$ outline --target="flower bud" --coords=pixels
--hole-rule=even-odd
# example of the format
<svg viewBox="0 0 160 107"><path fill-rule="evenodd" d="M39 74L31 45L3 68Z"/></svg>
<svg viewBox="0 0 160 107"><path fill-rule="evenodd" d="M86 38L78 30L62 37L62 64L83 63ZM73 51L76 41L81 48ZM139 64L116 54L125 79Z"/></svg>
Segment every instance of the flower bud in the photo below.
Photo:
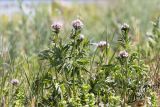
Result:
<svg viewBox="0 0 160 107"><path fill-rule="evenodd" d="M59 32L62 27L62 23L58 22L54 22L51 26L51 28L56 32L54 33L59 33Z"/></svg>
<svg viewBox="0 0 160 107"><path fill-rule="evenodd" d="M121 27L121 31L126 31L124 32L129 31L129 25L126 23L124 23Z"/></svg>
<svg viewBox="0 0 160 107"><path fill-rule="evenodd" d="M17 86L19 84L19 80L15 79L12 79L11 82L12 85Z"/></svg>
<svg viewBox="0 0 160 107"><path fill-rule="evenodd" d="M77 19L73 21L72 24L72 25L75 30L82 29L83 28L83 24L81 20Z"/></svg>
<svg viewBox="0 0 160 107"><path fill-rule="evenodd" d="M82 35L81 33L79 39L81 41L83 41L84 37L83 33Z"/></svg>
<svg viewBox="0 0 160 107"><path fill-rule="evenodd" d="M125 51L120 51L118 56L121 58L127 58L128 57L128 53Z"/></svg>

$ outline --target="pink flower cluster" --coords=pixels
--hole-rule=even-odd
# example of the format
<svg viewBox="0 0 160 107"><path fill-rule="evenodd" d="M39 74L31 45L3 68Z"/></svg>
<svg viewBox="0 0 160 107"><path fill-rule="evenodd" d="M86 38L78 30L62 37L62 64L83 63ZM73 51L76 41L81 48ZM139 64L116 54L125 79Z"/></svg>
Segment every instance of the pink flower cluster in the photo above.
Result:
<svg viewBox="0 0 160 107"><path fill-rule="evenodd" d="M19 84L19 80L17 79L12 79L11 82L12 85L17 86Z"/></svg>
<svg viewBox="0 0 160 107"><path fill-rule="evenodd" d="M109 47L109 43L108 43L105 41L101 41L96 45L100 48L102 48L106 46Z"/></svg>
<svg viewBox="0 0 160 107"><path fill-rule="evenodd" d="M73 21L72 24L72 25L75 30L82 29L83 28L83 24L81 20L77 19Z"/></svg>
<svg viewBox="0 0 160 107"><path fill-rule="evenodd" d="M62 27L63 26L61 22L54 22L51 26L51 28L55 30L56 33L60 33L59 32Z"/></svg>
<svg viewBox="0 0 160 107"><path fill-rule="evenodd" d="M81 20L77 19L73 21L72 20L72 25L75 30L78 30L83 28L83 24ZM51 26L51 28L56 32L54 33L59 33L59 32L61 29L63 25L61 22L54 22Z"/></svg>
<svg viewBox="0 0 160 107"><path fill-rule="evenodd" d="M129 56L127 52L125 51L120 51L118 56L121 58L127 58Z"/></svg>

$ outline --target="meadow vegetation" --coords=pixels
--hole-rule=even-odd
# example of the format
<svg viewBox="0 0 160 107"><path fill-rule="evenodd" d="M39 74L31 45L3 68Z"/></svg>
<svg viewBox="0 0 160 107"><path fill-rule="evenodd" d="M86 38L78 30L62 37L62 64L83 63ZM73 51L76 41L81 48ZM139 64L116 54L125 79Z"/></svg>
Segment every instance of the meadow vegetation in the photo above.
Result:
<svg viewBox="0 0 160 107"><path fill-rule="evenodd" d="M15 13L11 18L8 16L0 16L0 98L0 106L5 107L77 107L143 107L157 107L159 106L160 64L160 0L115 0L111 2L99 4L75 4L68 6L55 2L37 7L34 14L26 14L20 4L21 13Z"/></svg>

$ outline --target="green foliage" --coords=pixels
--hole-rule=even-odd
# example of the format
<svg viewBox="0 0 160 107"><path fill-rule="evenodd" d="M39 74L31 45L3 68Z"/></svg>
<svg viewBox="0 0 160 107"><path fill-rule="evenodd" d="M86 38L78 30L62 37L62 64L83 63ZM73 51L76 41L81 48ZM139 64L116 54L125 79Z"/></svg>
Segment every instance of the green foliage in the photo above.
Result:
<svg viewBox="0 0 160 107"><path fill-rule="evenodd" d="M86 4L78 6L75 3L72 7L62 6L56 2L55 7L53 2L52 14L49 14L47 6L42 6L35 10L35 16L25 15L21 7L23 13L19 14L20 19L8 21L6 24L4 20L0 20L1 24L3 22L0 26L0 35L1 39L0 48L0 97L2 107L8 106L23 107L29 106L36 107L96 107L100 106L119 107L117 106L125 107L130 106L134 103L140 101L145 101L148 106L158 107L157 95L159 88L159 72L160 68L159 64L160 41L160 21L159 17L155 22L152 22L153 27L148 24L152 17L156 17L159 13L159 9L157 5L159 0L152 1L146 0L119 0L111 7L105 8L107 7L91 4ZM59 19L63 19L65 26L57 32L52 28L51 32L49 28L52 19L55 19L55 15ZM70 32L70 27L68 24L78 14L85 24L84 28L73 28ZM119 29L119 25L124 21L130 23L130 27L126 25ZM15 85L10 81L17 78L20 82ZM144 36L146 29L152 29ZM104 40L97 43L96 42L100 40ZM85 36L83 39L82 32Z"/></svg>
<svg viewBox="0 0 160 107"><path fill-rule="evenodd" d="M148 96L149 91L146 91L149 89L148 85L148 77L147 73L148 69L141 58L139 53L136 52L136 50L132 50L130 53L124 52L120 52L118 56L113 58L110 62L110 64L106 63L104 59L110 58L107 53L108 53L110 49L108 44L102 44L102 42L97 43L95 54L88 56L92 52L91 49L90 44L88 40L84 39L80 41L81 30L73 29L70 36L69 40L66 42L60 38L59 33L55 33L52 37L52 41L48 49L41 52L39 56L41 60L45 60L49 63L49 68L52 69L49 74L53 81L54 78L56 80L48 83L53 85L47 89L52 90L50 94L46 100L42 100L41 104L48 101L47 106L54 106L52 105L60 106L62 102L69 106L88 106L86 105L92 106L101 104L106 104L110 106L120 106L118 105L124 106L132 104L135 101L141 100ZM130 52L130 40L128 36L129 25L127 29L120 28L122 29L122 34L119 39L120 41L118 47ZM59 84L57 89L54 84ZM63 86L63 90L59 87Z"/></svg>

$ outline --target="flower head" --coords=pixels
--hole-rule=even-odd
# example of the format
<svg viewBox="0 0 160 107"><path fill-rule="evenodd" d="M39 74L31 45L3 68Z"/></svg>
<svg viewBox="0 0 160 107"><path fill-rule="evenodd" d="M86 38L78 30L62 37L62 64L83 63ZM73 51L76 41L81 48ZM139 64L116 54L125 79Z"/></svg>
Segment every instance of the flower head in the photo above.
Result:
<svg viewBox="0 0 160 107"><path fill-rule="evenodd" d="M97 44L99 48L102 48L106 46L109 47L109 43L108 43L105 41L101 41Z"/></svg>
<svg viewBox="0 0 160 107"><path fill-rule="evenodd" d="M60 33L59 32L62 27L63 26L61 22L54 22L51 26L51 27L56 33Z"/></svg>
<svg viewBox="0 0 160 107"><path fill-rule="evenodd" d="M81 20L77 19L73 21L72 24L72 25L75 30L82 29L83 28L83 24Z"/></svg>
<svg viewBox="0 0 160 107"><path fill-rule="evenodd" d="M127 23L123 23L125 24L121 25L121 31L125 31L125 32L129 30L129 25Z"/></svg>
<svg viewBox="0 0 160 107"><path fill-rule="evenodd" d="M121 58L127 58L128 57L128 53L125 51L120 51L118 56Z"/></svg>
<svg viewBox="0 0 160 107"><path fill-rule="evenodd" d="M12 85L17 86L19 84L19 80L17 79L12 79L11 82Z"/></svg>

